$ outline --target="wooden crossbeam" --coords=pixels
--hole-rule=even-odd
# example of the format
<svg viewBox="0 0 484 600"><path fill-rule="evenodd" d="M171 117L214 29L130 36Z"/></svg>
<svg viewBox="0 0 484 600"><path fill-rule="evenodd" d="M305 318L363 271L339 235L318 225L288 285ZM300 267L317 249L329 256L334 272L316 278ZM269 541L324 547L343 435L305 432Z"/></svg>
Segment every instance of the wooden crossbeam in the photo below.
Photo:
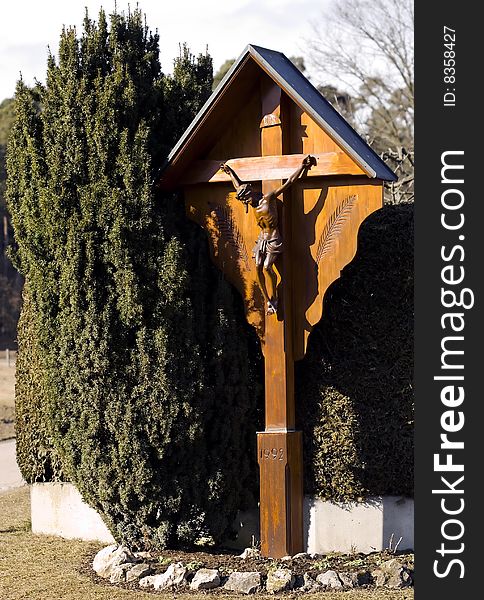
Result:
<svg viewBox="0 0 484 600"><path fill-rule="evenodd" d="M225 161L235 170L242 181L278 180L288 178L299 166L305 155L301 154L293 154L291 155L251 157L235 159ZM365 175L364 171L357 165L344 152L328 152L326 153L314 154L318 163L307 173L307 177L312 177L336 175ZM203 183L231 182L229 176L224 172L220 170L220 165L223 160L198 160L185 172L179 183L183 185Z"/></svg>

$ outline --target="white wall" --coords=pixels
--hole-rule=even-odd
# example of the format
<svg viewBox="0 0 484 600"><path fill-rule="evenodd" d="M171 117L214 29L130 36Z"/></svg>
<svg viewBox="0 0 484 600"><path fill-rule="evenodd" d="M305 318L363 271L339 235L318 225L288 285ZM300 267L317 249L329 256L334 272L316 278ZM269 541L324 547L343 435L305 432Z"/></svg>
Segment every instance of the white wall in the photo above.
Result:
<svg viewBox="0 0 484 600"><path fill-rule="evenodd" d="M59 536L64 538L71 539L93 540L113 544L114 540L98 513L83 502L80 494L72 484L66 483L36 483L31 486L31 510L32 532Z"/></svg>
<svg viewBox="0 0 484 600"><path fill-rule="evenodd" d="M341 503L335 504L306 496L304 503L304 530L306 550L311 553L344 552L360 552L367 553L388 548L393 533L393 549L401 536L399 550L414 548L414 531L413 527L414 509L413 499L389 496L370 498L364 503ZM84 503L79 493L72 484L47 483L31 485L32 532L56 535L66 538L75 538L100 541L109 544L115 542L98 514ZM239 533L238 539L234 542L226 541L229 547L241 549L252 545L252 537L259 541L259 528L258 509L240 512L234 524Z"/></svg>
<svg viewBox="0 0 484 600"><path fill-rule="evenodd" d="M413 500L406 498L388 496L369 498L364 503L339 503L335 504L317 499L306 497L304 509L305 524L304 528L307 551L311 553L325 553L335 551L349 553L353 551L366 553L383 550L389 547L392 534L392 543L393 549L400 538L399 549L413 549L414 543L414 536L413 517L414 507Z"/></svg>

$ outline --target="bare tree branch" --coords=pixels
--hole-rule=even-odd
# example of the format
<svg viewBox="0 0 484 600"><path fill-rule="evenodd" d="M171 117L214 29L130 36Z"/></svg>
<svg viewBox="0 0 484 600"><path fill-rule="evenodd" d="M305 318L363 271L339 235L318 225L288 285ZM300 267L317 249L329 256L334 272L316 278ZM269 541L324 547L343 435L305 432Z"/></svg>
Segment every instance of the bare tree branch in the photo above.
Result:
<svg viewBox="0 0 484 600"><path fill-rule="evenodd" d="M393 202L407 202L413 198L413 118L414 110L413 19L413 0L334 0L330 12L318 23L313 26L314 35L306 42L309 49L308 62L321 81L322 86L337 85L351 95L353 120L363 124L363 132L376 150L401 178L389 187L387 198Z"/></svg>

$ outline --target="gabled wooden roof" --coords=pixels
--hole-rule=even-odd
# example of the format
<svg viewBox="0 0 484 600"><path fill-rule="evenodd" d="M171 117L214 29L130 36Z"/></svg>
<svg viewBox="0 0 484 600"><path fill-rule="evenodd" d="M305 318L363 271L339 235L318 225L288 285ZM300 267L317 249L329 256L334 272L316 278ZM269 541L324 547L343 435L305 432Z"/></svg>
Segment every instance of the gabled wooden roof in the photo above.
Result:
<svg viewBox="0 0 484 600"><path fill-rule="evenodd" d="M393 172L283 53L249 44L228 72L169 154L161 179L173 181L177 181L177 176L197 155L200 150L208 147L215 142L227 115L233 115L245 102L257 73L261 69L271 77L276 84L332 138L361 168L369 177L394 182L397 178Z"/></svg>

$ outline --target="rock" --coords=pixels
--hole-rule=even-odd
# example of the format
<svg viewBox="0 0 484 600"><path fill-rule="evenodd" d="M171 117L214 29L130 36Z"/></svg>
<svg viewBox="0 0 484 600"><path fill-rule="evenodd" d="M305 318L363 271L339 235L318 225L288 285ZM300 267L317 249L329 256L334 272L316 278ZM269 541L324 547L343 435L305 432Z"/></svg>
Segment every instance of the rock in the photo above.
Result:
<svg viewBox="0 0 484 600"><path fill-rule="evenodd" d="M170 564L165 573L156 576L153 582L153 587L158 590L164 590L185 585L189 571L181 562Z"/></svg>
<svg viewBox="0 0 484 600"><path fill-rule="evenodd" d="M404 584L403 587L409 587L414 585L414 571L405 567L404 567L400 575L401 578Z"/></svg>
<svg viewBox="0 0 484 600"><path fill-rule="evenodd" d="M287 562L292 560L292 556L288 555L284 556L280 559L280 561Z"/></svg>
<svg viewBox="0 0 484 600"><path fill-rule="evenodd" d="M133 566L130 562L125 564L113 567L109 579L110 582L116 584L114 583L126 582L126 572Z"/></svg>
<svg viewBox="0 0 484 600"><path fill-rule="evenodd" d="M107 563L111 560L113 554L118 547L115 545L111 545L106 547L105 547L98 552L94 558L92 565L93 568L96 573L101 576L100 573L104 568Z"/></svg>
<svg viewBox="0 0 484 600"><path fill-rule="evenodd" d="M152 577L151 585L156 589L164 589L163 586L166 582L166 578L163 576L166 574L159 574Z"/></svg>
<svg viewBox="0 0 484 600"><path fill-rule="evenodd" d="M204 590L216 588L220 585L220 572L216 569L210 569L204 568L197 571L191 583L190 584L190 588L194 590Z"/></svg>
<svg viewBox="0 0 484 600"><path fill-rule="evenodd" d="M343 586L336 572L332 570L329 570L324 573L317 576L316 581L322 585L334 589L342 588Z"/></svg>
<svg viewBox="0 0 484 600"><path fill-rule="evenodd" d="M261 558L261 554L259 549L256 548L248 547L239 555L240 558L245 559L257 559Z"/></svg>
<svg viewBox="0 0 484 600"><path fill-rule="evenodd" d="M304 552L299 552L301 553L298 553L293 556L292 555L292 559L309 559L310 557L308 553Z"/></svg>
<svg viewBox="0 0 484 600"><path fill-rule="evenodd" d="M317 591L321 587L319 583L311 577L308 573L304 573L304 574L302 578L302 585L300 589L300 591L305 592L310 592Z"/></svg>
<svg viewBox="0 0 484 600"><path fill-rule="evenodd" d="M139 559L148 559L152 558L152 556L150 552L143 551L139 551L134 553L134 556Z"/></svg>
<svg viewBox="0 0 484 600"><path fill-rule="evenodd" d="M155 586L154 585L154 580L160 576L154 575L150 575L152 576L147 576L141 579L140 579L139 583L140 587L146 588Z"/></svg>
<svg viewBox="0 0 484 600"><path fill-rule="evenodd" d="M290 590L294 587L295 581L295 576L291 570L282 568L280 568L273 571L269 571L267 577L266 588L268 593L276 593L284 591Z"/></svg>
<svg viewBox="0 0 484 600"><path fill-rule="evenodd" d="M348 572L350 573L339 573L338 576L344 588L351 588L358 587L358 574L353 572Z"/></svg>
<svg viewBox="0 0 484 600"><path fill-rule="evenodd" d="M314 560L316 559L319 559L324 557L324 555L319 553L311 553L310 552L309 557Z"/></svg>
<svg viewBox="0 0 484 600"><path fill-rule="evenodd" d="M136 562L136 558L127 547L123 546L110 545L104 548L97 553L93 561L93 570L101 577L106 578L110 578L115 568L124 564Z"/></svg>
<svg viewBox="0 0 484 600"><path fill-rule="evenodd" d="M393 558L383 563L371 573L373 579L376 587L387 587L397 589L413 585L413 572L409 569L397 558Z"/></svg>
<svg viewBox="0 0 484 600"><path fill-rule="evenodd" d="M151 571L151 566L147 563L141 563L130 567L126 574L126 582L134 581L148 576Z"/></svg>
<svg viewBox="0 0 484 600"><path fill-rule="evenodd" d="M363 571L359 572L353 572L339 573L338 576L342 583L344 587L348 588L352 588L371 584L372 582L370 574L368 571Z"/></svg>
<svg viewBox="0 0 484 600"><path fill-rule="evenodd" d="M232 572L228 578L224 586L225 591L226 590L247 594L255 593L261 586L261 576L259 572Z"/></svg>

